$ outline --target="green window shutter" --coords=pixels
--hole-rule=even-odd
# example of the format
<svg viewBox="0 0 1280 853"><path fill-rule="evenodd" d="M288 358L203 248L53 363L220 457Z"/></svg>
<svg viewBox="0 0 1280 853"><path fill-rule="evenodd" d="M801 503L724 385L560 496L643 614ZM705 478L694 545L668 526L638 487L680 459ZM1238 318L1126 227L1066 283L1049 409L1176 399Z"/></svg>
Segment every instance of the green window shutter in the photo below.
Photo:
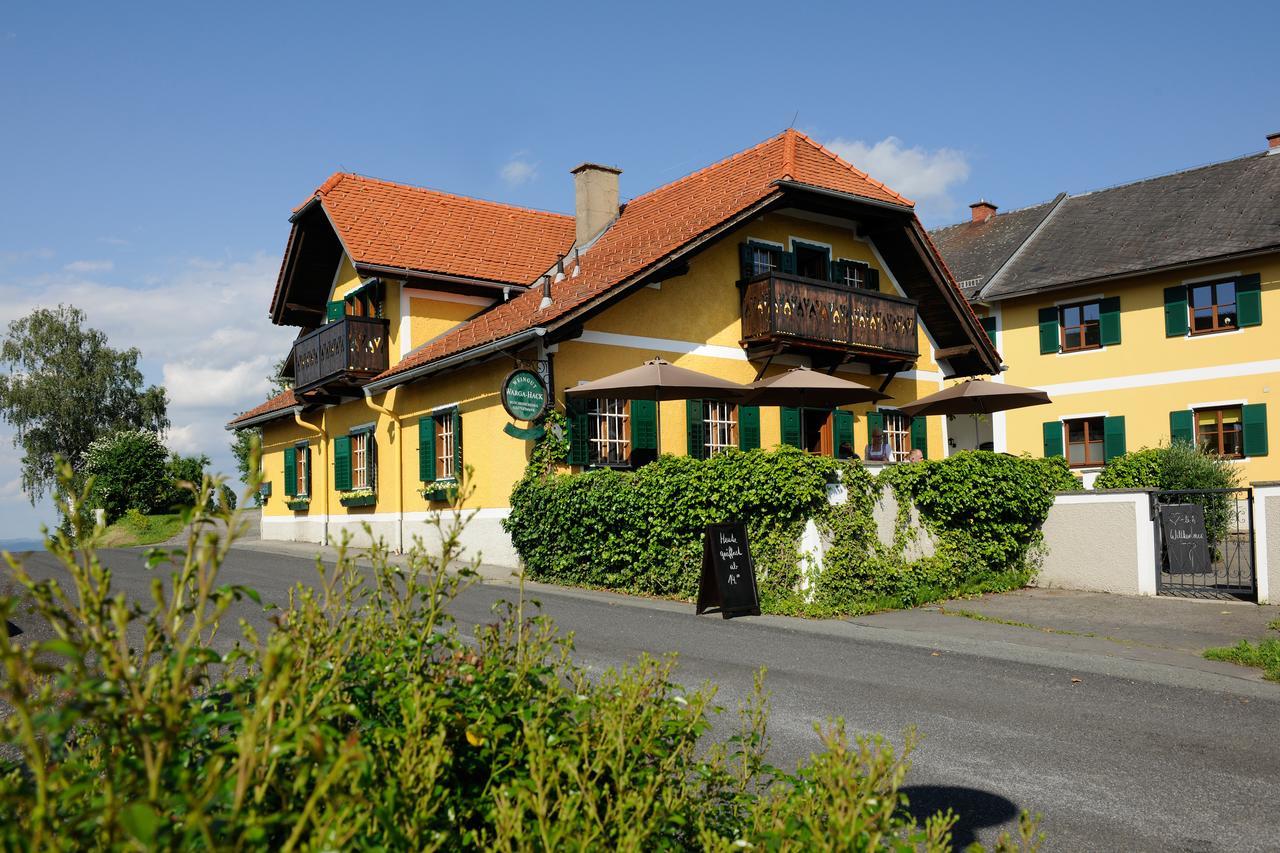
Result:
<svg viewBox="0 0 1280 853"><path fill-rule="evenodd" d="M741 279L747 279L752 277L754 269L752 245L748 242L739 243L740 265Z"/></svg>
<svg viewBox="0 0 1280 853"><path fill-rule="evenodd" d="M1104 462L1108 462L1116 457L1124 455L1126 451L1125 420L1124 416L1116 416L1103 418Z"/></svg>
<svg viewBox="0 0 1280 853"><path fill-rule="evenodd" d="M434 417L427 415L419 418L419 479L425 483L433 482L436 478L435 429Z"/></svg>
<svg viewBox="0 0 1280 853"><path fill-rule="evenodd" d="M577 399L566 400L566 405L569 434L569 464L583 466L589 465L589 446L588 415L585 403Z"/></svg>
<svg viewBox="0 0 1280 853"><path fill-rule="evenodd" d="M296 448L289 447L284 449L284 465L285 495L289 497L294 497L296 493L296 482L297 478L296 467Z"/></svg>
<svg viewBox="0 0 1280 853"><path fill-rule="evenodd" d="M1064 447L1063 426L1060 421L1043 422L1043 449L1045 458L1065 456Z"/></svg>
<svg viewBox="0 0 1280 853"><path fill-rule="evenodd" d="M1038 315L1040 346L1040 354L1052 354L1060 352L1059 312L1057 307L1040 308Z"/></svg>
<svg viewBox="0 0 1280 853"><path fill-rule="evenodd" d="M1237 322L1240 327L1260 325L1262 321L1260 275L1255 273L1241 277L1236 283L1237 315Z"/></svg>
<svg viewBox="0 0 1280 853"><path fill-rule="evenodd" d="M912 418L910 425L910 432L911 448L920 450L924 457L928 459L928 443L927 418L922 416Z"/></svg>
<svg viewBox="0 0 1280 853"><path fill-rule="evenodd" d="M339 436L334 439L334 488L338 491L351 490L351 441L350 436Z"/></svg>
<svg viewBox="0 0 1280 853"><path fill-rule="evenodd" d="M345 300L332 301L327 303L326 316L326 322L334 322L342 319L345 315Z"/></svg>
<svg viewBox="0 0 1280 853"><path fill-rule="evenodd" d="M781 407L780 412L780 433L781 443L797 447L803 447L800 417L800 409L795 407Z"/></svg>
<svg viewBox="0 0 1280 853"><path fill-rule="evenodd" d="M311 449L309 445L301 449L304 455L306 475L305 481L307 495L310 496L313 494L312 489L312 480Z"/></svg>
<svg viewBox="0 0 1280 853"><path fill-rule="evenodd" d="M867 434L869 442L873 431L877 429L883 430L883 414L878 411L873 411L868 413L866 417L867 423Z"/></svg>
<svg viewBox="0 0 1280 853"><path fill-rule="evenodd" d="M790 274L795 274L796 270L796 261L794 253L784 251L779 253L779 272Z"/></svg>
<svg viewBox="0 0 1280 853"><path fill-rule="evenodd" d="M692 458L701 459L705 457L705 442L703 418L703 401L696 399L688 399L686 405L687 454Z"/></svg>
<svg viewBox="0 0 1280 853"><path fill-rule="evenodd" d="M739 447L743 450L759 449L761 445L760 436L759 406L738 406Z"/></svg>
<svg viewBox="0 0 1280 853"><path fill-rule="evenodd" d="M454 444L454 466L455 478L461 482L464 473L463 466L463 440L462 417L460 409L454 408L450 416L453 420Z"/></svg>
<svg viewBox="0 0 1280 853"><path fill-rule="evenodd" d="M848 458L848 454L841 454L840 447L847 444L851 453L856 452L854 442L854 417L852 412L840 409L836 409L833 414L833 437L836 458Z"/></svg>
<svg viewBox="0 0 1280 853"><path fill-rule="evenodd" d="M834 283L843 284L845 280L845 272L847 261L841 260L834 260L830 262L830 271L829 280Z"/></svg>
<svg viewBox="0 0 1280 853"><path fill-rule="evenodd" d="M1193 445L1195 441L1194 428L1194 413L1190 410L1175 410L1170 413L1170 432L1171 442L1182 442Z"/></svg>
<svg viewBox="0 0 1280 853"><path fill-rule="evenodd" d="M993 317L984 317L980 319L981 324L987 335L993 347L996 346L996 319Z"/></svg>
<svg viewBox="0 0 1280 853"><path fill-rule="evenodd" d="M657 422L657 402L648 400L631 400L630 405L630 416L631 444L632 450L646 450L657 451L658 447Z"/></svg>
<svg viewBox="0 0 1280 853"><path fill-rule="evenodd" d="M1100 301L1100 321L1099 325L1100 343L1104 346L1119 345L1121 341L1120 297L1110 297Z"/></svg>
<svg viewBox="0 0 1280 853"><path fill-rule="evenodd" d="M1266 404L1249 404L1242 406L1243 448L1244 455L1250 457L1259 457L1268 455L1268 443L1266 409Z"/></svg>
<svg viewBox="0 0 1280 853"><path fill-rule="evenodd" d="M864 271L864 289L875 291L879 291L880 287L880 271L868 265Z"/></svg>
<svg viewBox="0 0 1280 853"><path fill-rule="evenodd" d="M1164 289L1164 304L1166 337L1182 336L1187 334L1189 327L1187 297L1187 289L1184 284Z"/></svg>

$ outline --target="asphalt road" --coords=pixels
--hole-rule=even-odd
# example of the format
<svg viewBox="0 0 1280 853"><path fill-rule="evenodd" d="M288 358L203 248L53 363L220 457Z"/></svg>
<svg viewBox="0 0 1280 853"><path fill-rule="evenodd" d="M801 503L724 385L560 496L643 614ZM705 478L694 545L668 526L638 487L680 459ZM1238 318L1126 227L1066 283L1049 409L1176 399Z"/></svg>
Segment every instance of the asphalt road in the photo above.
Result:
<svg viewBox="0 0 1280 853"><path fill-rule="evenodd" d="M543 587L530 592L563 629L574 632L578 662L598 670L632 660L641 653L679 652L679 679L694 687L707 680L719 686L719 702L731 709L749 691L755 670L768 667L774 764L791 767L817 746L813 722L842 716L853 731L885 733L897 741L908 725L925 735L908 778L908 793L921 813L951 805L963 816L955 840L991 842L1001 828L1011 828L1021 808L1043 814L1048 850L1276 850L1280 842L1280 687L1151 664L1126 663L1040 649L958 643L953 637L879 630L862 625L769 618L694 617L691 606ZM283 603L295 581L314 582L313 561L238 549L224 568L223 581L254 586L266 601ZM489 620L492 603L517 593L510 586L478 585L454 602L453 612L463 627ZM127 595L146 596L149 579L138 552L115 551L102 555ZM57 572L41 555L30 562L36 574ZM240 613L261 626L266 619L245 601Z"/></svg>

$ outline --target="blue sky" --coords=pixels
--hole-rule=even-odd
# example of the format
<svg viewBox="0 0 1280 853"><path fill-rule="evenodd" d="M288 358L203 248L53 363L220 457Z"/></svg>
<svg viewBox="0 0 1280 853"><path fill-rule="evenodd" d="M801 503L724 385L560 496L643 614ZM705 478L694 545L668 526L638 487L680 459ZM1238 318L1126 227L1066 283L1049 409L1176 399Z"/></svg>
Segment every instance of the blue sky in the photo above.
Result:
<svg viewBox="0 0 1280 853"><path fill-rule="evenodd" d="M1280 29L1280 5L1273 3L896 3L388 4L384 3L56 4L10 0L0 18L0 179L0 323L41 304L77 303L117 346L139 346L150 381L165 382L174 400L173 447L207 452L224 471L231 466L222 423L261 397L266 367L286 350L294 330L272 328L265 315L292 207L338 168L546 209L572 210L571 167L587 159L621 166L623 196L635 195L765 138L792 123L917 201L926 224L936 226L967 216L966 204L984 195L1003 209L1256 151L1280 124L1273 37ZM30 535L49 509L32 509L16 488L17 453L0 430L0 537Z"/></svg>

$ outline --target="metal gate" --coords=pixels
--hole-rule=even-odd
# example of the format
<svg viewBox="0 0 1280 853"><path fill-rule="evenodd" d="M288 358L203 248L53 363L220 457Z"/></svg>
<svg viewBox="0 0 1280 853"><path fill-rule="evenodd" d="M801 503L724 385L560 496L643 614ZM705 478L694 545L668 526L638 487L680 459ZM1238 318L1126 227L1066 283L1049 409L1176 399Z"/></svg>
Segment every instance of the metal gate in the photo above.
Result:
<svg viewBox="0 0 1280 853"><path fill-rule="evenodd" d="M1154 523L1158 592L1163 595L1257 601L1252 488L1224 489L1155 491L1151 493L1151 510Z"/></svg>

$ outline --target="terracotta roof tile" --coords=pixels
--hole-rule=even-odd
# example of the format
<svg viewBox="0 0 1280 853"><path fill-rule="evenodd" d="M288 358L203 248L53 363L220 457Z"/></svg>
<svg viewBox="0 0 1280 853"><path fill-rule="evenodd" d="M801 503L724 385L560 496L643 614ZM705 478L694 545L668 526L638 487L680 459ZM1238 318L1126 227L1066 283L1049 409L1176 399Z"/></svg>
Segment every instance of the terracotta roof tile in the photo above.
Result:
<svg viewBox="0 0 1280 853"><path fill-rule="evenodd" d="M291 388L283 392L254 408L241 414L231 421L229 427L257 417L279 411L282 412L295 407L301 404Z"/></svg>
<svg viewBox="0 0 1280 853"><path fill-rule="evenodd" d="M524 285L551 267L573 244L575 232L574 217L492 202L345 173L336 173L324 182L311 197L320 201L354 262L359 263Z"/></svg>
<svg viewBox="0 0 1280 853"><path fill-rule="evenodd" d="M540 310L542 291L535 287L418 349L376 379L387 378L435 360L560 319L778 190L775 183L788 174L793 181L908 207L913 203L851 166L803 134L790 130L746 150L625 203L617 221L582 255L580 275L552 284L552 306Z"/></svg>

